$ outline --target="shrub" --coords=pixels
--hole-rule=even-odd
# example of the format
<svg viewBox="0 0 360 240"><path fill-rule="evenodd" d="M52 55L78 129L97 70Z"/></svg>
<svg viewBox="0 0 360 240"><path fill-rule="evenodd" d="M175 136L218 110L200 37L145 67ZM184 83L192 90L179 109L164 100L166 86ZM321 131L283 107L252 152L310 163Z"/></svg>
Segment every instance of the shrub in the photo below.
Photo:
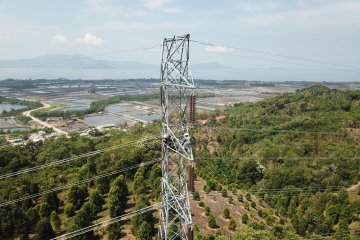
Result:
<svg viewBox="0 0 360 240"><path fill-rule="evenodd" d="M207 194L210 193L211 189L209 186L205 185L204 188L204 190Z"/></svg>
<svg viewBox="0 0 360 240"><path fill-rule="evenodd" d="M233 197L231 196L229 196L229 201L228 199L229 204L233 204Z"/></svg>
<svg viewBox="0 0 360 240"><path fill-rule="evenodd" d="M228 225L228 229L234 231L236 228L236 223L234 219L231 219Z"/></svg>
<svg viewBox="0 0 360 240"><path fill-rule="evenodd" d="M208 218L208 226L211 228L216 228L217 226L215 217L212 215L211 214Z"/></svg>
<svg viewBox="0 0 360 240"><path fill-rule="evenodd" d="M250 193L247 193L245 197L248 201L251 201L252 199Z"/></svg>
<svg viewBox="0 0 360 240"><path fill-rule="evenodd" d="M266 219L266 223L269 225L273 225L275 222L275 218L276 220L275 216L267 216Z"/></svg>
<svg viewBox="0 0 360 240"><path fill-rule="evenodd" d="M230 212L228 208L225 208L223 212L224 218L228 219L230 215Z"/></svg>
<svg viewBox="0 0 360 240"><path fill-rule="evenodd" d="M263 222L253 222L249 224L249 227L253 228L255 230L263 230L267 227L266 226Z"/></svg>
<svg viewBox="0 0 360 240"><path fill-rule="evenodd" d="M200 201L199 204L200 207L205 207L205 205L203 201Z"/></svg>
<svg viewBox="0 0 360 240"><path fill-rule="evenodd" d="M242 194L239 194L237 199L239 202L243 202L244 201L243 196Z"/></svg>
<svg viewBox="0 0 360 240"><path fill-rule="evenodd" d="M242 215L242 219L241 217L242 220L243 225L244 224L248 224L249 218L247 214Z"/></svg>
<svg viewBox="0 0 360 240"><path fill-rule="evenodd" d="M260 210L259 209L258 214L261 218L266 218L268 216L267 212L263 211L264 210Z"/></svg>
<svg viewBox="0 0 360 240"><path fill-rule="evenodd" d="M75 212L75 208L72 203L68 203L64 208L64 211L67 217L69 217L74 216Z"/></svg>
<svg viewBox="0 0 360 240"><path fill-rule="evenodd" d="M255 208L256 206L256 204L253 200L250 205L251 205L252 208Z"/></svg>
<svg viewBox="0 0 360 240"><path fill-rule="evenodd" d="M210 215L210 209L207 205L205 208L205 215L208 216Z"/></svg>
<svg viewBox="0 0 360 240"><path fill-rule="evenodd" d="M222 196L226 198L228 197L228 194L226 189L225 188L222 192Z"/></svg>
<svg viewBox="0 0 360 240"><path fill-rule="evenodd" d="M247 210L249 210L249 203L247 202L244 203L244 208Z"/></svg>
<svg viewBox="0 0 360 240"><path fill-rule="evenodd" d="M212 179L210 179L206 182L206 186L210 188L210 192L212 190L216 190L217 185L218 185L216 180Z"/></svg>
<svg viewBox="0 0 360 240"><path fill-rule="evenodd" d="M194 200L196 201L200 201L200 196L198 192L194 192L193 197Z"/></svg>

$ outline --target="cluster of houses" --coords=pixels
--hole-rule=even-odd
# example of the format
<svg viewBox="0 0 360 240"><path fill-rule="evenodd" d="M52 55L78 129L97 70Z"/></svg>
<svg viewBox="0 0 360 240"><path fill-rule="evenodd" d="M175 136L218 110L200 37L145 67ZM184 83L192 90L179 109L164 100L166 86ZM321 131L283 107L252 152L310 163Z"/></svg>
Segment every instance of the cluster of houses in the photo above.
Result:
<svg viewBox="0 0 360 240"><path fill-rule="evenodd" d="M52 138L57 138L61 135L57 134L59 133L53 132L49 134L46 134L46 132L42 130L41 130L36 133L32 133L27 140L21 138L11 139L7 141L13 146L24 145L29 142L37 143L38 142L43 142L47 139Z"/></svg>

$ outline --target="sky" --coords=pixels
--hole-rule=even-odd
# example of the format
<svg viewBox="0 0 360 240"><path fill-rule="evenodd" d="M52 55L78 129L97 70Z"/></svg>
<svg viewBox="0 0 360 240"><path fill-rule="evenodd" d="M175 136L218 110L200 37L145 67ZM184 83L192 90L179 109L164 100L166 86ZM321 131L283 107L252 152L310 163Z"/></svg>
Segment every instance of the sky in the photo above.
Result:
<svg viewBox="0 0 360 240"><path fill-rule="evenodd" d="M30 58L50 54L81 54L99 59L136 61L160 65L160 49L150 50L128 50L134 48L156 46L160 45L164 37L190 33L191 39L211 43L212 47L191 43L191 63L215 62L248 72L262 71L261 77L255 74L245 75L250 78L265 78L270 74L286 73L283 81L292 76L298 80L307 80L310 75L303 74L304 70L316 75L319 80L331 79L340 81L360 79L360 0L197 0L50 0L0 0L0 59L11 59ZM280 57L279 55L296 57L299 59ZM304 78L298 78L302 73Z"/></svg>

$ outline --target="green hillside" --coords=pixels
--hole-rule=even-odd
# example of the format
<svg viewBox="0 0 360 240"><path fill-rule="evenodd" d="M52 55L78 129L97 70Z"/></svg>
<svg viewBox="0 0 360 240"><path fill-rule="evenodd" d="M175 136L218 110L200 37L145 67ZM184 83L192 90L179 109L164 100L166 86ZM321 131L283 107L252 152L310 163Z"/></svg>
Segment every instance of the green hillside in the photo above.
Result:
<svg viewBox="0 0 360 240"><path fill-rule="evenodd" d="M339 232L344 233L356 231L359 224L360 202L355 187L348 191L348 187L360 181L360 146L359 142L360 126L360 91L346 91L334 90L321 86L316 86L254 103L241 103L227 109L223 112L225 119L216 122L214 114L209 115L211 121L205 125L198 125L194 131L198 173L202 177L209 180L213 179L232 188L244 189L257 195L271 206L276 208L281 214L290 218L295 231L301 236L324 235L330 235Z"/></svg>
<svg viewBox="0 0 360 240"><path fill-rule="evenodd" d="M62 163L0 180L0 239L47 239L83 228L100 221L123 215L125 211L129 211L142 208L158 202L160 191L160 182L161 170L155 160L159 159L159 141L153 138L158 136L159 126L154 125L146 128L139 125L128 131L115 130L93 137L81 137L77 134L72 134L70 138L62 137L56 140L48 140L44 143L31 144L21 147L9 147L0 149L0 173L1 177L24 170L56 163L65 159ZM97 231L90 231L73 239L100 239L105 236L109 239L118 239L124 236L136 236L140 239L150 239L155 233L154 227L157 220L153 220L153 214L149 212L137 217L104 227ZM103 149L108 149L104 152L78 158L73 158L84 153L92 152ZM148 163L141 167L140 163ZM140 193L133 189L141 189ZM153 140L146 141L150 136ZM126 171L118 170L129 169Z"/></svg>
<svg viewBox="0 0 360 240"><path fill-rule="evenodd" d="M193 143L196 159L198 195L194 194L191 201L200 216L193 215L198 223L209 218L213 228L204 223L201 231L194 225L196 240L230 239L227 235L232 234L234 239L304 239L318 237L326 239L358 239L360 204L360 198L356 184L360 181L360 128L360 91L339 91L320 86L310 88L253 103L238 104L223 111L199 115L210 120L207 124L193 127ZM77 230L98 222L158 203L160 199L160 181L161 171L158 164L152 161L160 158L160 139L138 142L153 136L159 136L160 125L156 123L145 127L138 125L126 131L113 130L90 137L81 137L77 134L71 134L71 138L50 139L43 143L0 148L0 179L0 209L0 239L45 239ZM74 239L149 239L155 238L158 213L154 211L101 228L76 237ZM64 159L70 160L28 173L24 170L55 163ZM102 153L76 158L77 155L108 148ZM12 177L3 177L7 174L15 174L22 170L26 172ZM216 224L221 224L225 232L217 231ZM224 120L215 120L216 115L225 115ZM138 167L119 172L115 171L134 166ZM57 191L42 194L57 187ZM140 163L149 163L140 168Z"/></svg>

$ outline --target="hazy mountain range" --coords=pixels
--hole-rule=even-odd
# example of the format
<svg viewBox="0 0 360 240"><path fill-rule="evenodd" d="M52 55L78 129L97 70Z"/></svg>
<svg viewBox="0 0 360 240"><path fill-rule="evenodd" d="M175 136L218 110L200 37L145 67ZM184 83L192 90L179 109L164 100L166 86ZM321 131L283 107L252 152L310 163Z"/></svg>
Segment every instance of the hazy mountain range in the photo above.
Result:
<svg viewBox="0 0 360 240"><path fill-rule="evenodd" d="M0 80L10 78L20 79L33 78L57 78L80 79L114 79L137 78L158 78L160 74L160 64L150 64L132 61L119 61L101 60L78 54L70 55L57 54L53 55L46 55L34 58L11 60L0 60ZM237 68L227 66L214 62L203 63L191 64L190 68L194 78L201 79L255 80L266 81L354 81L359 80L358 76L351 73L343 72L326 71L316 68L289 68L285 66L276 67L260 67L255 64L253 68L240 66Z"/></svg>
<svg viewBox="0 0 360 240"><path fill-rule="evenodd" d="M57 54L55 55L46 55L34 58L13 60L0 60L0 68L22 68L61 69L65 68L74 69L140 69L149 69L154 68L159 69L159 65L146 64L146 63L130 61L119 61L99 60L82 55L78 54L70 55ZM206 63L196 64L192 65L192 68L207 69L229 69L230 67L215 63Z"/></svg>

